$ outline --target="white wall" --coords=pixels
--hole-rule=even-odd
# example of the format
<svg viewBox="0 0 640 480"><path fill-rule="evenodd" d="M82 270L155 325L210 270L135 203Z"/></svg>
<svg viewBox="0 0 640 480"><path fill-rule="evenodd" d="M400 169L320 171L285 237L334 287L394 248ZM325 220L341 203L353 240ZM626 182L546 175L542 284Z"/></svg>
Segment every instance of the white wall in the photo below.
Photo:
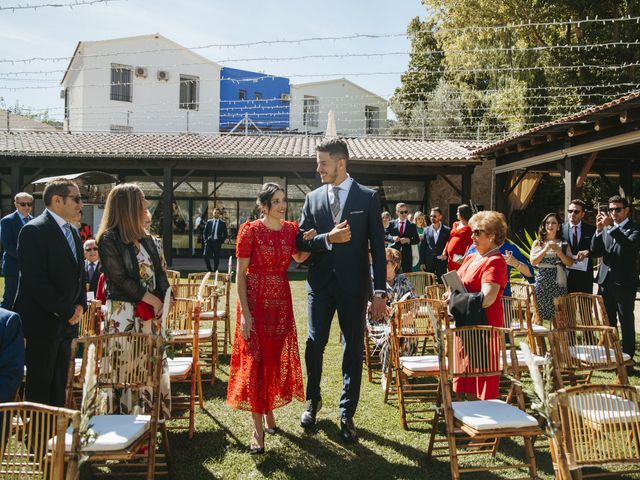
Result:
<svg viewBox="0 0 640 480"><path fill-rule="evenodd" d="M292 85L291 86L290 128L300 131L317 132L325 132L327 125L328 112L332 109L335 113L337 131L339 135L350 136L361 136L366 135L365 106L379 107L379 118L378 135L385 134L387 123L387 102L382 98L375 96L347 81L337 79L337 81ZM318 127L304 126L303 121L303 108L305 95L317 97L319 102Z"/></svg>
<svg viewBox="0 0 640 480"><path fill-rule="evenodd" d="M129 125L134 133L157 132L187 132L187 114L189 124L188 131L195 133L213 133L219 130L220 73L221 67L185 49L169 51L154 51L152 50L180 48L175 44L157 36L145 36L100 42L82 42L79 53L79 57L74 61L63 86L69 88L70 109L68 127L71 132L87 131L98 131L109 132L112 125L126 126L129 113ZM110 99L111 63L132 66L132 101L115 101ZM199 110L179 109L179 82L180 74L199 77ZM135 69L138 65L147 68L147 78L135 77ZM157 77L158 69L169 72L169 81L160 81Z"/></svg>

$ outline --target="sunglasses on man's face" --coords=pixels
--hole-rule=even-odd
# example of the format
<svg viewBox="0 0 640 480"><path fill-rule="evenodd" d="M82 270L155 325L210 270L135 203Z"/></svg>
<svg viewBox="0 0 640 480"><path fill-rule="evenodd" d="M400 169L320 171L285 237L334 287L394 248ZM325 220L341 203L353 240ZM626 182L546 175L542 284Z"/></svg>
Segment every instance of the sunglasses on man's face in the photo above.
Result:
<svg viewBox="0 0 640 480"><path fill-rule="evenodd" d="M98 248L96 247L90 247L83 249L88 252L89 251L98 251Z"/></svg>
<svg viewBox="0 0 640 480"><path fill-rule="evenodd" d="M32 207L32 202L16 202L16 204L22 207Z"/></svg>
<svg viewBox="0 0 640 480"><path fill-rule="evenodd" d="M581 210L577 209L568 209L568 213L571 214L575 213L578 214L582 212Z"/></svg>
<svg viewBox="0 0 640 480"><path fill-rule="evenodd" d="M71 198L75 203L79 204L84 202L84 198L80 195L75 196L71 195L65 195L65 198Z"/></svg>
<svg viewBox="0 0 640 480"><path fill-rule="evenodd" d="M407 214L409 213L408 210L401 210L400 209L399 214Z"/></svg>
<svg viewBox="0 0 640 480"><path fill-rule="evenodd" d="M619 213L625 208L623 207L610 207L612 208L608 208L609 213Z"/></svg>

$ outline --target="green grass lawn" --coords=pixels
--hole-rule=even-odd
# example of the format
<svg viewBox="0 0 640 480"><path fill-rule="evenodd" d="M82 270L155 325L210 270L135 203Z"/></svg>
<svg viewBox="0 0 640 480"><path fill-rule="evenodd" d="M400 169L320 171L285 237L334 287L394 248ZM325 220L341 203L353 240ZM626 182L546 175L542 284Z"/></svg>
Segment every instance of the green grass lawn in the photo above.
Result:
<svg viewBox="0 0 640 480"><path fill-rule="evenodd" d="M170 436L175 478L192 480L217 478L232 479L326 479L343 478L366 479L450 479L449 461L445 458L426 462L425 454L428 437L426 427L404 431L400 425L398 409L394 403L384 405L382 392L379 383L368 383L364 374L361 398L355 421L360 437L358 445L345 447L339 440L338 404L341 388L341 349L336 319L325 354L324 374L322 384L324 406L319 415L317 429L312 433L307 433L299 426L299 417L304 405L297 401L275 412L276 419L281 431L277 436L266 436L266 454L255 457L248 455L247 447L251 432L250 413L233 410L226 405L225 400L228 372L228 358L221 358L215 386L205 385L205 410L197 409L196 434L192 440L188 439L186 431L171 431ZM298 337L302 357L307 330L306 300L304 276L293 274L291 282ZM540 437L535 446L540 479L553 479L553 472L546 439ZM498 459L522 460L524 452L520 441L502 441ZM474 479L490 479L501 478L492 474L470 474L463 478ZM514 478L512 472L505 472L504 478ZM638 383L638 377L632 377L632 383ZM235 291L231 299L235 305Z"/></svg>

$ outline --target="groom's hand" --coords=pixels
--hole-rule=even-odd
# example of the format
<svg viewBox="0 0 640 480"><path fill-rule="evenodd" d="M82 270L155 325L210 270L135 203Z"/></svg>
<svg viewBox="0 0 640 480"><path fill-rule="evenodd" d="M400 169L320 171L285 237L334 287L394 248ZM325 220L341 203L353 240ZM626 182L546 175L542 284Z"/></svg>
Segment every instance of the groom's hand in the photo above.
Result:
<svg viewBox="0 0 640 480"><path fill-rule="evenodd" d="M351 234L349 225L347 220L344 221L336 225L328 234L330 244L341 243L345 243L351 240Z"/></svg>
<svg viewBox="0 0 640 480"><path fill-rule="evenodd" d="M386 309L386 300L381 297L376 297L374 296L372 300L370 309L371 311L371 316L373 320L378 321L384 318L384 316Z"/></svg>

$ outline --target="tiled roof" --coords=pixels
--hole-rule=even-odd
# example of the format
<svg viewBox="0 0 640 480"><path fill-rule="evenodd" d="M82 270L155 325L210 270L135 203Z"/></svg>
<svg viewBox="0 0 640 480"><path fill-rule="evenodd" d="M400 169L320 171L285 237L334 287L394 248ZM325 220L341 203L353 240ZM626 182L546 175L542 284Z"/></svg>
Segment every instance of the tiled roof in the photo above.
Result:
<svg viewBox="0 0 640 480"><path fill-rule="evenodd" d="M10 113L9 116L9 130L14 131L60 131L56 127L21 115ZM0 130L7 131L7 111L0 109Z"/></svg>
<svg viewBox="0 0 640 480"><path fill-rule="evenodd" d="M0 156L41 156L128 157L237 158L315 158L315 148L323 139L319 136L285 135L229 135L215 136L193 135L84 133L0 132ZM375 161L404 161L419 163L459 162L472 164L478 161L471 158L469 150L454 142L372 138L348 138L347 142L352 160Z"/></svg>
<svg viewBox="0 0 640 480"><path fill-rule="evenodd" d="M493 143L483 146L472 152L473 155L485 155L494 151L498 148L510 143L514 143L522 137L527 137L536 134L540 135L543 131L551 129L565 124L569 124L587 120L598 114L617 107L622 106L631 102L636 103L640 103L640 90L618 98L610 102L586 109L574 114L570 115L545 123L541 124L526 131L515 134Z"/></svg>

